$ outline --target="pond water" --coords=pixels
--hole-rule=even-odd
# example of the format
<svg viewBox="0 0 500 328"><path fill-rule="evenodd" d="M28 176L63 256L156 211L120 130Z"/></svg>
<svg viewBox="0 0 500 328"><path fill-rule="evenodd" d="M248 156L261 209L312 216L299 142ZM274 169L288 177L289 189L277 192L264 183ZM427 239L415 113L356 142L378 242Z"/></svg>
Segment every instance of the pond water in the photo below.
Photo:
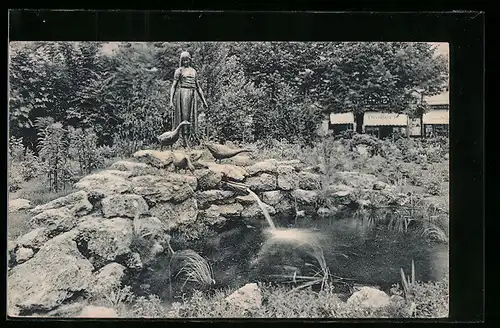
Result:
<svg viewBox="0 0 500 328"><path fill-rule="evenodd" d="M363 224L358 218L346 216L340 219L302 219L297 221L284 218L272 218L278 230L283 229L284 233L290 229L300 235L317 236L315 241L321 247L326 264L332 275L347 279L351 284L376 286L388 292L392 285L401 281L400 271L402 267L406 275L411 274L411 262L414 261L416 279L420 281L434 281L442 279L448 271L448 244L428 242L418 231L395 232L383 227ZM211 289L238 288L249 282L277 281L269 278L271 274L292 275L294 268L298 270L297 275L311 276L313 271L307 269L319 264L298 245L272 246L265 252L261 252L269 238L270 225L263 219L260 225L253 226L237 223L232 227L209 238L193 249L206 259L211 265L216 283ZM190 286L186 285L182 292L179 283L173 280L172 285L176 295L189 295Z"/></svg>
<svg viewBox="0 0 500 328"><path fill-rule="evenodd" d="M359 219L352 218L336 219L321 219L304 219L294 224L290 224L284 220L275 220L277 227L297 228L318 235L317 241L321 247L327 264L332 275L352 280L355 284L374 285L386 290L401 280L400 271L402 267L406 274L411 274L411 261L415 263L416 279L420 281L433 281L442 279L448 271L448 244L429 242L417 231L395 232L382 227L372 227L360 223ZM258 258L259 265L255 265L259 251L266 240L265 232L268 228L264 222L260 227L239 227L217 236L217 242L199 251L212 264L216 281L221 286L235 288L251 281L261 281L266 273L271 273L275 267L295 267L300 269L307 261L312 262L301 254L300 247L282 248L275 252L269 252Z"/></svg>

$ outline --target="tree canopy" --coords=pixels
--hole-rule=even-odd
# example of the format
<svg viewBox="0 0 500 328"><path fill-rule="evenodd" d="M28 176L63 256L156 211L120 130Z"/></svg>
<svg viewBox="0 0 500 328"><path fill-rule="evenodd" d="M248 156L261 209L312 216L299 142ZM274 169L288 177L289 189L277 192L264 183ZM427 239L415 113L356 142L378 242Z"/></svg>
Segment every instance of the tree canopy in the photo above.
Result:
<svg viewBox="0 0 500 328"><path fill-rule="evenodd" d="M314 139L314 132L320 113L310 106L313 102L333 112L353 112L360 115L367 110L374 110L412 114L417 109L412 105L418 97L438 94L446 87L448 79L448 59L436 55L434 50L428 43L369 42L190 42L120 43L112 54L101 52L103 44L95 42L31 42L22 44L11 43L9 78L9 115L11 135L24 138L24 143L36 150L36 118L49 117L65 126L87 129L92 128L101 144L112 144L116 139L147 142L154 142L155 136L171 128L168 106L169 89L182 50L190 51L200 82L209 104L206 116L208 138L245 141L273 138L309 142Z"/></svg>

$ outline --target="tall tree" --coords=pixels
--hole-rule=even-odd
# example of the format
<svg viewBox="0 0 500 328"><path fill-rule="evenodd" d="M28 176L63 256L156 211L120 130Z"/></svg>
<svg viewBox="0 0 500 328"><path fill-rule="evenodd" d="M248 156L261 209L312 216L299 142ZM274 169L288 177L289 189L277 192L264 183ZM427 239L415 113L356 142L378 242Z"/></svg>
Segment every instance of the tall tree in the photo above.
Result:
<svg viewBox="0 0 500 328"><path fill-rule="evenodd" d="M385 112L406 113L413 115L416 108L411 105L415 99L415 92L427 95L437 94L445 88L447 79L447 71L446 60L441 57L436 57L431 46L425 43L392 43L386 42L368 43L351 42L331 44L326 50L326 55L315 63L321 72L318 76L315 95L324 105L329 107L336 112L354 112L359 130L362 126L361 122L365 111L375 110Z"/></svg>

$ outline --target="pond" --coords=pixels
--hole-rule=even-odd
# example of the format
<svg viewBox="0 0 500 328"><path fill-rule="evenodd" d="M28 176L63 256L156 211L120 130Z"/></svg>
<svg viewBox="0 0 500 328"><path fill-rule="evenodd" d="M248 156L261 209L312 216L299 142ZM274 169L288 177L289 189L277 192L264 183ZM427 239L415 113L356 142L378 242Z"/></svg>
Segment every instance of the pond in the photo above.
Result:
<svg viewBox="0 0 500 328"><path fill-rule="evenodd" d="M363 224L357 218L344 218L342 219L303 219L295 224L290 224L284 220L275 219L277 227L299 228L303 231L316 233L328 267L333 275L351 280L359 285L374 285L386 290L401 280L400 271L401 267L409 275L411 271L411 261L415 263L416 279L420 281L434 281L442 279L448 271L448 244L427 241L418 231L396 232L380 226L368 226ZM268 227L265 222L260 226L239 227L218 235L214 240L209 240L201 253L212 264L216 281L222 286L236 288L252 281L262 281L266 275L273 272L272 268L281 267L289 268L293 267L300 268L308 261L300 251L300 247L273 252L259 258L259 265L254 265L259 251L266 239L265 231ZM294 258L294 252L300 259Z"/></svg>
<svg viewBox="0 0 500 328"><path fill-rule="evenodd" d="M300 245L300 239L313 239L321 248L325 262L332 276L344 278L350 284L376 286L388 292L392 285L401 281L400 271L402 267L406 275L411 274L411 264L414 260L416 279L420 281L434 281L442 279L448 271L448 245L444 243L429 242L415 229L404 232L392 231L385 227L364 224L359 218L345 215L341 218L320 219L304 218L295 221L288 218L272 218L279 231L292 234L299 242L286 245L272 245L264 253L262 248L269 244L269 224L263 218L258 225L251 225L235 222L233 227L228 227L205 240L193 249L206 259L211 265L216 283L211 289L236 289L249 282L291 282L290 275L311 277L318 270L318 261ZM174 291L173 299L177 299L182 295L189 295L192 287L188 284L180 291L180 281L173 280L172 284ZM276 276L285 276L285 279L276 280Z"/></svg>

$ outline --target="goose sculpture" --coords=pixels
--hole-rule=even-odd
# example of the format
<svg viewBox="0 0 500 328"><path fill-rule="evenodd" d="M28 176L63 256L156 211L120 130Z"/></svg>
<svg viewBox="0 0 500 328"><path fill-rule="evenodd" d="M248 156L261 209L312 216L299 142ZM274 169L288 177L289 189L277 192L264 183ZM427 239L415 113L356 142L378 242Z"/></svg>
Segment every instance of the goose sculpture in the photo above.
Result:
<svg viewBox="0 0 500 328"><path fill-rule="evenodd" d="M227 159L235 156L241 153L246 152L252 152L252 150L250 149L243 148L233 149L228 147L224 145L210 143L206 143L205 146L210 152L215 159L216 163L218 159L219 163L223 159Z"/></svg>
<svg viewBox="0 0 500 328"><path fill-rule="evenodd" d="M191 162L190 157L190 156L183 152L173 152L172 155L173 163L175 172L177 172L180 170L184 170L184 171L188 170L192 173L194 172L195 168Z"/></svg>
<svg viewBox="0 0 500 328"><path fill-rule="evenodd" d="M172 152L173 146L178 140L180 135L180 131L183 125L191 125L191 123L187 121L183 121L172 131L168 131L164 133L157 137L158 141L159 141L161 146L161 150L163 151L164 146L170 146L170 149Z"/></svg>

